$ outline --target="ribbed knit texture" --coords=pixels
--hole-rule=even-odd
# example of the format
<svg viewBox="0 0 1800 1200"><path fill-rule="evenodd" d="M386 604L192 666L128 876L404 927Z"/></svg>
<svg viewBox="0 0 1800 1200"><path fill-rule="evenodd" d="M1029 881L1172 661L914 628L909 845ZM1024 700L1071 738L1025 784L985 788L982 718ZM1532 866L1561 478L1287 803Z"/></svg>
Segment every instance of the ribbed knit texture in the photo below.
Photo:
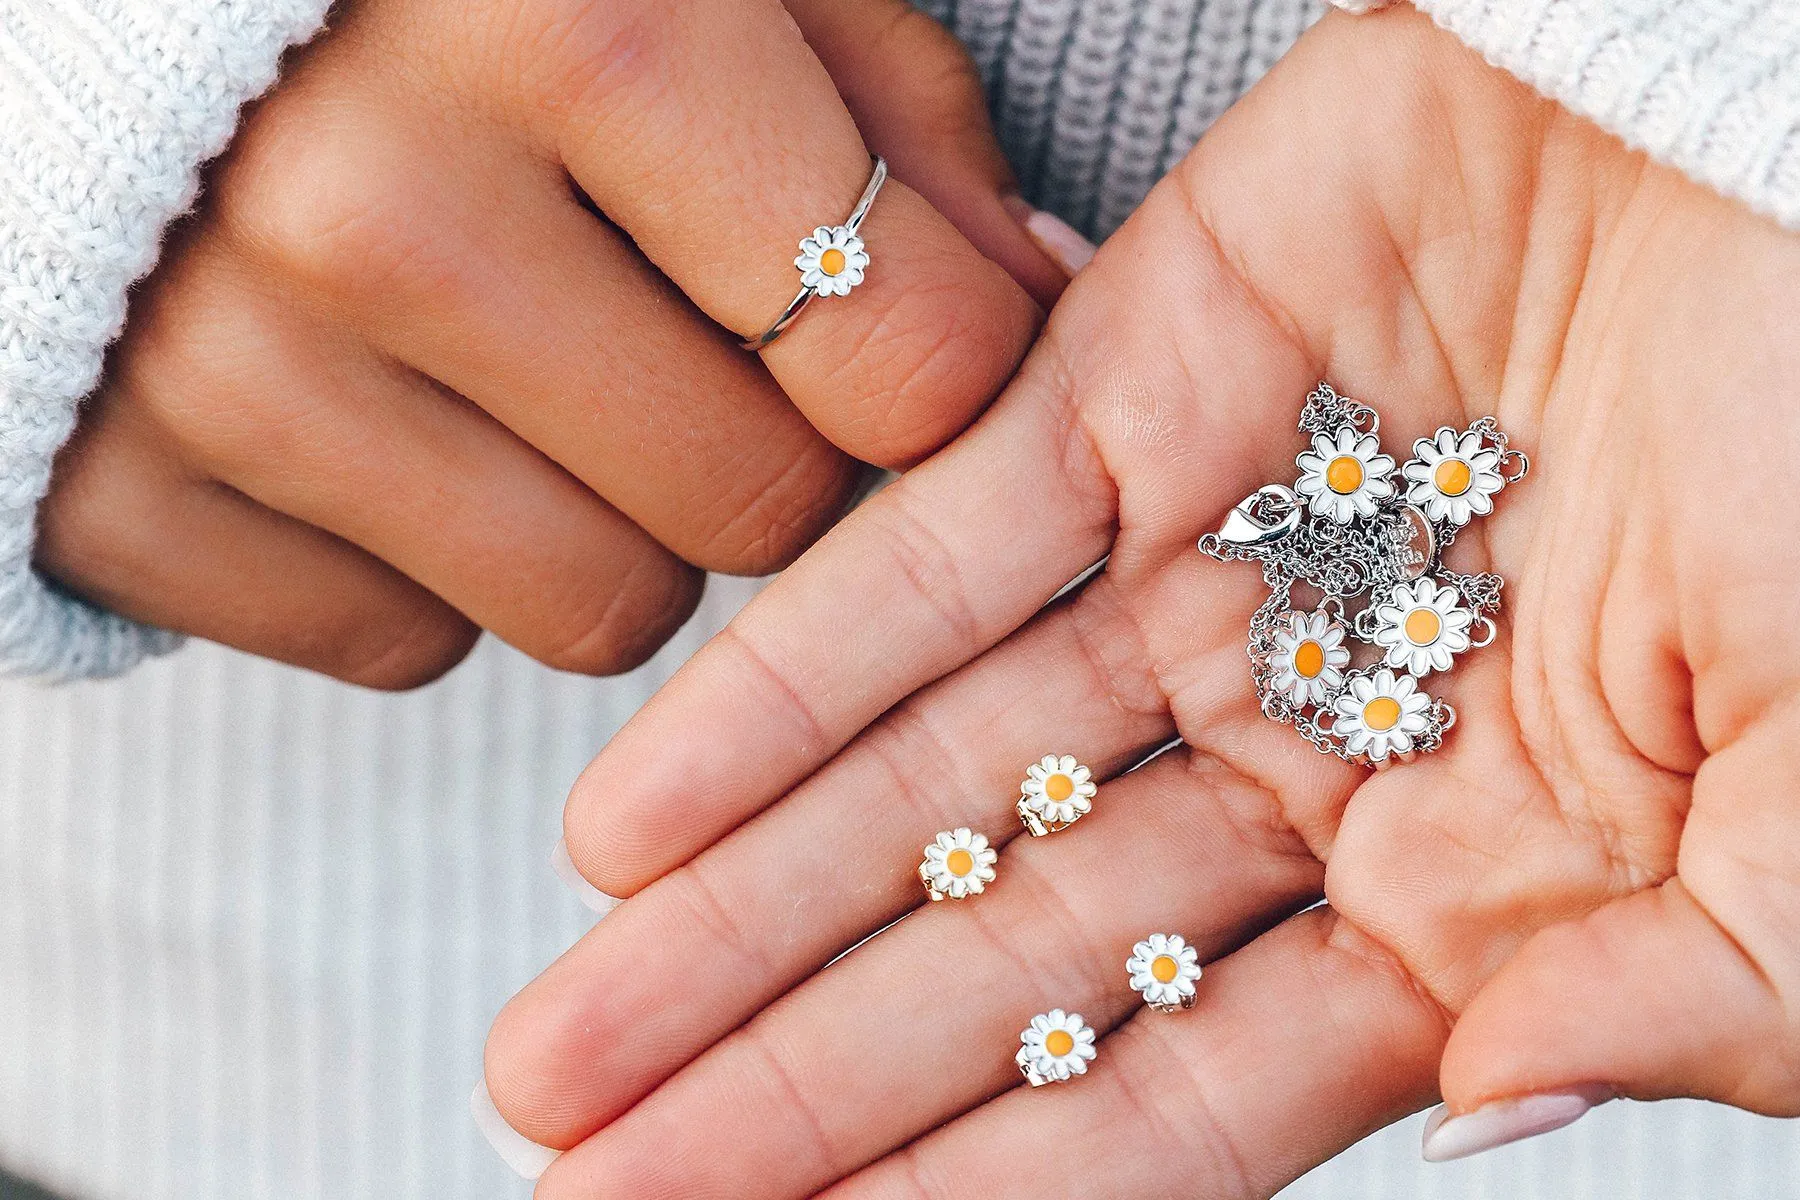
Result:
<svg viewBox="0 0 1800 1200"><path fill-rule="evenodd" d="M1136 208L1152 185L1192 148L1206 128L1283 54L1304 29L1325 10L1320 0L914 0L955 31L972 53L987 86L1000 140L1019 174L1023 194L1095 238L1109 234Z"/></svg>
<svg viewBox="0 0 1800 1200"><path fill-rule="evenodd" d="M176 643L172 636L124 621L47 588L30 569L36 505L47 491L53 457L73 428L78 402L97 386L105 348L123 328L127 287L153 267L161 231L195 196L198 166L224 148L241 104L273 82L281 50L317 29L328 0L0 0L0 303L0 669L54 677L112 674Z"/></svg>
<svg viewBox="0 0 1800 1200"><path fill-rule="evenodd" d="M1800 228L1800 0L1414 0L1419 7L1494 63L1656 158L1791 228Z"/></svg>

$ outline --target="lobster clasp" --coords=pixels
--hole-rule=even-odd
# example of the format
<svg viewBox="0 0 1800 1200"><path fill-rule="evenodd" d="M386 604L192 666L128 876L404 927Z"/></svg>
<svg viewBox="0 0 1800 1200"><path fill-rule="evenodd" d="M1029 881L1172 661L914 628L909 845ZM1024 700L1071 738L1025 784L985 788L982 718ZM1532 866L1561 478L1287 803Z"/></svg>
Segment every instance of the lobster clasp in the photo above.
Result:
<svg viewBox="0 0 1800 1200"><path fill-rule="evenodd" d="M1235 506L1228 515L1216 535L1222 542L1241 547L1259 546L1280 540L1298 528L1301 521L1301 507L1299 498L1291 488L1271 483L1260 488Z"/></svg>

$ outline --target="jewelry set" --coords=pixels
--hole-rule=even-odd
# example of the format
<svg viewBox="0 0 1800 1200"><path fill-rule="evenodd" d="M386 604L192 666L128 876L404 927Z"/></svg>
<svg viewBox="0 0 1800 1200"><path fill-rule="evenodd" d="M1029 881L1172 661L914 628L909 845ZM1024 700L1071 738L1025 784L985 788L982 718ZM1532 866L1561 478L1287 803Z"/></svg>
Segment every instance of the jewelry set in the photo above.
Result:
<svg viewBox="0 0 1800 1200"><path fill-rule="evenodd" d="M1219 531L1201 538L1199 550L1221 561L1260 561L1269 595L1252 616L1247 651L1260 707L1267 717L1292 726L1322 752L1379 769L1437 748L1457 718L1453 707L1419 688L1419 680L1451 669L1457 657L1494 641L1503 580L1494 573L1466 574L1445 568L1441 553L1474 518L1491 513L1496 494L1525 476L1530 464L1489 417L1460 430L1447 426L1413 444L1413 458L1399 468L1380 448L1378 414L1320 383L1307 399L1298 424L1312 444L1296 458L1296 485L1267 484L1236 505ZM1063 831L1090 811L1097 789L1090 770L1068 755L1048 755L1028 768L1015 810L1032 837ZM1095 1033L1078 1014L1055 1009L1035 1017L1021 1035L1016 1064L1033 1087L1082 1075L1096 1055ZM1155 933L1135 945L1126 965L1129 984L1157 1012L1192 1007L1202 970L1196 950L1178 935ZM977 896L996 879L997 853L980 833L962 827L939 835L925 851L918 874L932 901ZM1296 605L1295 588L1311 588L1319 598L1311 609Z"/></svg>
<svg viewBox="0 0 1800 1200"><path fill-rule="evenodd" d="M1399 468L1380 445L1378 413L1321 382L1305 400L1298 424L1311 444L1295 458L1297 482L1265 484L1235 506L1219 530L1200 539L1199 550L1218 561L1258 561L1270 594L1252 615L1246 651L1262 713L1292 727L1322 752L1379 770L1437 748L1457 720L1454 708L1420 688L1421 679L1450 671L1458 656L1495 640L1503 579L1491 572L1466 574L1444 567L1441 554L1475 518L1492 513L1495 495L1525 477L1530 464L1489 416L1461 429L1445 426L1413 443L1413 457ZM886 162L876 157L869 182L844 225L818 228L800 242L801 290L773 326L744 346L758 351L777 339L815 296L845 295L864 279L870 258L858 230L887 177ZM1047 755L1028 769L1015 810L1033 838L1061 832L1089 812L1098 789L1090 770L1070 755ZM1016 1063L1033 1087L1083 1074L1096 1055L1096 1033L1079 1015L1056 1008L1035 1017L1021 1034ZM1159 1013L1192 1007L1202 970L1197 951L1178 935L1154 933L1137 943L1125 965L1130 986ZM940 833L925 849L918 875L932 902L980 895L996 878L997 852L979 832L961 828ZM1310 608L1297 603L1297 586L1318 595Z"/></svg>

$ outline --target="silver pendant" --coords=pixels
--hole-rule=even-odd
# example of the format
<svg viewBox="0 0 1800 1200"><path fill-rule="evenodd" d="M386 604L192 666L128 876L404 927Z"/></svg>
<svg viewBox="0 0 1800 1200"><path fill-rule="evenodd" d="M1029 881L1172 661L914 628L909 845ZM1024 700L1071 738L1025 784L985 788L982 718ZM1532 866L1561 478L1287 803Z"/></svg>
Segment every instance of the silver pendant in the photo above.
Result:
<svg viewBox="0 0 1800 1200"><path fill-rule="evenodd" d="M1312 442L1296 459L1295 485L1267 484L1236 505L1217 532L1201 538L1198 548L1218 561L1259 561L1271 595L1253 614L1247 648L1261 708L1269 718L1292 726L1323 752L1378 768L1437 748L1457 718L1454 708L1422 689L1420 681L1451 669L1459 655L1492 643L1503 581L1496 573L1464 574L1443 567L1441 554L1468 523L1491 512L1495 495L1524 477L1530 464L1489 417L1461 431L1446 426L1413 444L1414 457L1400 468L1380 447L1378 414L1321 383L1305 401L1298 427ZM1296 584L1318 593L1316 606L1296 608Z"/></svg>

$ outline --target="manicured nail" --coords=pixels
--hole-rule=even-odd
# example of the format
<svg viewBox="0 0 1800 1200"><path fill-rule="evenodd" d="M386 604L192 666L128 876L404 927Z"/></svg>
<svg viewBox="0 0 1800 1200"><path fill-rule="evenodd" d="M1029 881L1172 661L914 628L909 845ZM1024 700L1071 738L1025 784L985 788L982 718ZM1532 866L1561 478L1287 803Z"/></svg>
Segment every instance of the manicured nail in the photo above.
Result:
<svg viewBox="0 0 1800 1200"><path fill-rule="evenodd" d="M556 874L575 895L583 905L600 916L605 916L621 902L596 888L581 875L573 863L565 841L559 838L551 855L551 865Z"/></svg>
<svg viewBox="0 0 1800 1200"><path fill-rule="evenodd" d="M1615 1097L1612 1089L1593 1085L1560 1091L1493 1101L1468 1113L1453 1116L1443 1104L1432 1112L1425 1125L1421 1150L1423 1159L1430 1162L1442 1162L1458 1159L1568 1126L1598 1105Z"/></svg>
<svg viewBox="0 0 1800 1200"><path fill-rule="evenodd" d="M1071 277L1087 265L1097 251L1095 245L1072 227L1053 214L1033 208L1020 199L1016 206L1009 206L1036 244Z"/></svg>
<svg viewBox="0 0 1800 1200"><path fill-rule="evenodd" d="M560 1156L560 1152L531 1141L512 1128L497 1110L483 1081L477 1085L470 1099L470 1109L476 1124L490 1145L510 1168L526 1180L536 1181L554 1160Z"/></svg>

